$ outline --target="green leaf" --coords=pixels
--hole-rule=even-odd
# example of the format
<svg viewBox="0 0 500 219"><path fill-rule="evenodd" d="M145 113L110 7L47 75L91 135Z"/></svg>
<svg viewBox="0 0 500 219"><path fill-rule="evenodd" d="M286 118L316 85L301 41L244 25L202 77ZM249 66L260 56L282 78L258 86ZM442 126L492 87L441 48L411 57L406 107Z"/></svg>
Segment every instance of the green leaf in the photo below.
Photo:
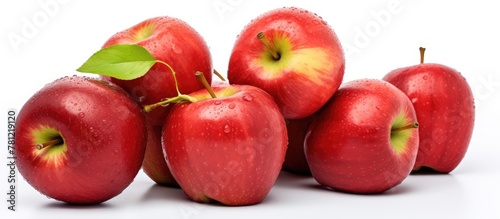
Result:
<svg viewBox="0 0 500 219"><path fill-rule="evenodd" d="M77 69L78 72L90 73L108 76L123 80L130 80L144 76L157 61L146 49L141 46L132 44L118 44L101 49L92 55L82 66Z"/></svg>

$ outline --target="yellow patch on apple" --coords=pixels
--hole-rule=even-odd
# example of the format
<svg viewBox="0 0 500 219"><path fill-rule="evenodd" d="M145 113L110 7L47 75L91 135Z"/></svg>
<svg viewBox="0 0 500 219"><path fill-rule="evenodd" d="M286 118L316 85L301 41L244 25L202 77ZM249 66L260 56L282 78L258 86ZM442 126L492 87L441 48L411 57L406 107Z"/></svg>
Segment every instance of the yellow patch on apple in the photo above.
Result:
<svg viewBox="0 0 500 219"><path fill-rule="evenodd" d="M275 78L287 73L292 72L303 75L307 78L315 83L320 83L323 81L321 72L330 72L334 67L334 57L331 57L328 50L320 47L304 48L293 50L290 40L288 40L286 36L280 35L274 41L275 48L281 48L276 52L280 55L280 59L275 59L267 48L261 54L256 66L263 66L263 71L260 76L263 78Z"/></svg>
<svg viewBox="0 0 500 219"><path fill-rule="evenodd" d="M53 164L55 166L61 165L64 159L67 148L63 137L58 130L50 127L45 126L41 126L38 128L32 130L33 140L34 138L33 145L33 152L34 156L49 164ZM37 149L36 145L42 144L53 140L58 138L62 139L62 143L43 148L44 149Z"/></svg>

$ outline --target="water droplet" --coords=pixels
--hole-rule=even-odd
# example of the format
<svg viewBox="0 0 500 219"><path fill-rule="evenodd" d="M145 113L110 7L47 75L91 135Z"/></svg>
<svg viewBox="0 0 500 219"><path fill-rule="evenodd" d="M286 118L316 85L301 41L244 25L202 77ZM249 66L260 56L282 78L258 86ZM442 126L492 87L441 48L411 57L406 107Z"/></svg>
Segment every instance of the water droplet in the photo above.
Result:
<svg viewBox="0 0 500 219"><path fill-rule="evenodd" d="M229 125L225 125L223 130L225 134L226 133L227 134L231 132L231 127Z"/></svg>
<svg viewBox="0 0 500 219"><path fill-rule="evenodd" d="M248 95L244 95L242 99L245 101L249 102L252 101L253 97L252 99L252 96Z"/></svg>
<svg viewBox="0 0 500 219"><path fill-rule="evenodd" d="M179 54L183 52L182 48L177 46L174 44L173 43L171 48L174 53Z"/></svg>
<svg viewBox="0 0 500 219"><path fill-rule="evenodd" d="M78 115L78 117L83 118L85 117L85 113L84 112L80 112Z"/></svg>
<svg viewBox="0 0 500 219"><path fill-rule="evenodd" d="M119 148L117 147L115 147L113 151L115 154L119 153Z"/></svg>
<svg viewBox="0 0 500 219"><path fill-rule="evenodd" d="M263 144L269 144L272 140L271 136L271 132L270 132L269 128L265 128L261 130L259 134L259 138L258 140Z"/></svg>
<svg viewBox="0 0 500 219"><path fill-rule="evenodd" d="M223 102L221 100L217 100L213 103L216 105L219 105Z"/></svg>
<svg viewBox="0 0 500 219"><path fill-rule="evenodd" d="M233 103L231 103L231 105L230 103L228 107L231 109L233 109L237 106Z"/></svg>
<svg viewBox="0 0 500 219"><path fill-rule="evenodd" d="M428 77L429 76L425 75L421 78L423 78L423 80L428 80Z"/></svg>

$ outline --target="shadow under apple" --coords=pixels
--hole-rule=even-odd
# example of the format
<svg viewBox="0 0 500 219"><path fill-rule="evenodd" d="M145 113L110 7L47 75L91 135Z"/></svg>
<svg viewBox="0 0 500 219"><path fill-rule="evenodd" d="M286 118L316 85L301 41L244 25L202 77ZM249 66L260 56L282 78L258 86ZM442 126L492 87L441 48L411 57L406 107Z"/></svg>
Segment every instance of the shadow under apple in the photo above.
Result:
<svg viewBox="0 0 500 219"><path fill-rule="evenodd" d="M296 174L288 172L289 171L281 171L277 180L275 184L275 186L282 187L300 187L303 185L302 184L310 182L313 183L315 182L312 176Z"/></svg>
<svg viewBox="0 0 500 219"><path fill-rule="evenodd" d="M445 173L439 172L429 167L425 167L425 166L417 170L412 171L410 174L411 175L448 175L448 173Z"/></svg>
<svg viewBox="0 0 500 219"><path fill-rule="evenodd" d="M168 187L157 184L154 184L149 188L141 198L141 202L145 202L159 200L167 200L171 199L180 200L189 200L180 187Z"/></svg>
<svg viewBox="0 0 500 219"><path fill-rule="evenodd" d="M317 184L312 184L308 183L303 185L304 187L309 188L315 190L330 191L336 193L347 195L360 196L388 196L401 195L413 192L414 188L406 184L401 184L394 187L384 192L380 193L366 193L368 194L360 193L346 192L341 190L337 190L330 187L321 185L316 183Z"/></svg>
<svg viewBox="0 0 500 219"><path fill-rule="evenodd" d="M73 209L78 210L85 209L83 210L90 209L88 210L95 209L109 209L114 208L114 206L108 203L104 202L105 203L95 204L84 205L78 204L71 204L71 203L56 201L58 202L52 202L45 205L44 208L53 209Z"/></svg>

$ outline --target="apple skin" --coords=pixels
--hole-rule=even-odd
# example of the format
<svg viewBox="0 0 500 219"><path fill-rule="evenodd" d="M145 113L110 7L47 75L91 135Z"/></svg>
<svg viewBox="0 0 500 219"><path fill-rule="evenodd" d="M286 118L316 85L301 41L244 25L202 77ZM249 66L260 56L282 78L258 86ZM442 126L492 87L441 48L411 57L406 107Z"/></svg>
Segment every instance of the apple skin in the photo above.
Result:
<svg viewBox="0 0 500 219"><path fill-rule="evenodd" d="M174 106L167 117L163 131L163 146L167 159L167 163L175 179L189 198L197 202L215 202L233 206L250 205L260 203L269 193L281 170L287 147L287 137L285 121L279 109L271 96L261 89L247 85L233 85L213 88L218 98L210 98L206 90L200 90L189 95L201 100L193 103L182 103Z"/></svg>
<svg viewBox="0 0 500 219"><path fill-rule="evenodd" d="M289 140L288 141L288 147L283 165L283 170L296 174L301 175L306 175L310 176L311 172L305 155L305 139L308 129L314 118L315 113L313 115L302 119L286 120L287 131Z"/></svg>
<svg viewBox="0 0 500 219"><path fill-rule="evenodd" d="M419 150L413 171L418 171L423 167L427 167L441 173L448 173L452 171L457 167L464 157L468 148L473 131L475 118L475 108L473 95L471 89L466 80L457 70L441 64L431 63L424 63L422 64L396 69L387 74L383 79L391 83L407 94L413 104L416 111L420 126L419 136L420 134Z"/></svg>
<svg viewBox="0 0 500 219"><path fill-rule="evenodd" d="M403 130L393 135L392 129L401 127L406 124L416 122L416 114L410 101L406 95L388 82L374 79L362 79L343 84L325 107L317 114L315 119L312 123L306 136L306 157L313 176L321 185L343 192L367 194L384 192L400 184L410 173L414 164L418 148L418 129L414 128ZM399 141L395 146L392 136L397 137L403 137L394 140Z"/></svg>
<svg viewBox="0 0 500 219"><path fill-rule="evenodd" d="M345 64L343 50L335 33L320 17L303 9L291 7L286 7L267 12L253 20L244 28L235 43L230 57L228 69L228 79L231 84L246 84L258 87L266 91L275 99L285 118L290 119L300 119L311 115L318 110L328 101L338 88L343 80ZM263 32L281 56L278 61L273 58L269 49L256 37L259 32Z"/></svg>
<svg viewBox="0 0 500 219"><path fill-rule="evenodd" d="M20 110L16 123L16 142L15 153L17 157L16 161L20 174L26 179L28 183L41 193L54 199L75 204L97 204L113 198L122 192L133 180L140 169L145 152L146 136L145 118L140 108L136 103L127 93L117 86L99 79L75 76L61 78L46 85L29 99ZM59 133L64 141L65 149L63 145L57 145L39 150L34 146L41 143L41 139L52 137L44 135L48 129L52 130L50 136Z"/></svg>
<svg viewBox="0 0 500 219"><path fill-rule="evenodd" d="M112 36L104 43L103 48L113 45L120 44L136 44L141 46L148 50L156 59L165 62L171 66L176 73L179 89L181 93L190 93L202 89L203 86L194 75L195 72L202 71L209 84L212 79L212 59L208 46L200 34L187 23L179 19L171 17L165 16L150 18ZM169 68L161 63L157 63L142 77L132 80L121 80L105 76L102 77L118 85L124 89L142 105L147 105L156 103L168 98L177 96L173 76ZM161 126L170 107L158 107L146 115L148 122L154 125Z"/></svg>
<svg viewBox="0 0 500 219"><path fill-rule="evenodd" d="M174 187L179 187L177 183L173 177L170 171L166 162L161 141L162 135L162 126L156 126L148 124L148 133L146 149L145 155L142 168L146 175L156 183L163 186Z"/></svg>

